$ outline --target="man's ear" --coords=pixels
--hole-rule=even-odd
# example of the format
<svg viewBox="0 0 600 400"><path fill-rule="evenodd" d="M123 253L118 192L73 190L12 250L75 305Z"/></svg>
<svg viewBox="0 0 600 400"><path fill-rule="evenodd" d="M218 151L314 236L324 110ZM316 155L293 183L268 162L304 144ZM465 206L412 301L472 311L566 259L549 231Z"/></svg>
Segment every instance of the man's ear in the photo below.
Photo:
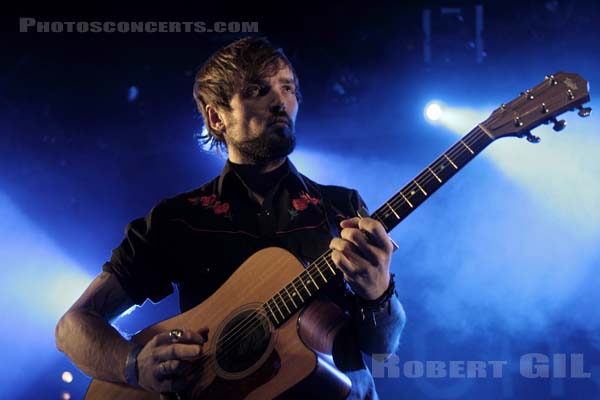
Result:
<svg viewBox="0 0 600 400"><path fill-rule="evenodd" d="M207 105L205 109L207 114L208 119L208 123L211 129L218 132L224 132L226 127L223 119L219 112L216 108L211 105Z"/></svg>

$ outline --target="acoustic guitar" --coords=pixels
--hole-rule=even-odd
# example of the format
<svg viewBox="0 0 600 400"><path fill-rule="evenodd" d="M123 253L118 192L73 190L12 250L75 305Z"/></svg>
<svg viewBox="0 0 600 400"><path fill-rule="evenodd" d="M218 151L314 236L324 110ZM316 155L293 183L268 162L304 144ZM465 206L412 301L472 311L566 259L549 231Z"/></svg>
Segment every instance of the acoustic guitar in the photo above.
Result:
<svg viewBox="0 0 600 400"><path fill-rule="evenodd" d="M180 328L196 330L207 325L211 333L198 367L190 376L190 388L176 397L183 399L235 399L310 398L346 398L351 388L350 380L335 367L331 357L333 342L337 334L348 321L348 317L334 304L316 295L332 278L341 272L335 268L329 249L306 268L290 253L280 248L267 248L256 253L244 262L214 294L193 309L144 329L132 338L135 343L144 344L157 334ZM591 108L581 106L590 100L587 82L577 74L561 72L549 76L545 80L499 108L434 161L371 215L390 231L493 141L502 137L523 137L534 143L540 139L529 132L543 123L554 123L554 130L563 130L565 123L555 118L566 111L578 109L581 117L590 116ZM159 399L160 395L120 384L93 379L88 389L85 399L138 400Z"/></svg>

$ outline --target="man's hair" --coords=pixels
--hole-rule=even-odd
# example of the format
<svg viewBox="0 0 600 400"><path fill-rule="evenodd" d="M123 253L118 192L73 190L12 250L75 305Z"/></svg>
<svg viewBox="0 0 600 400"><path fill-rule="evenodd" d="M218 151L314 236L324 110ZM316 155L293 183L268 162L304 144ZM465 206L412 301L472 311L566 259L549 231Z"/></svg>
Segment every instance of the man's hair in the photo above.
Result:
<svg viewBox="0 0 600 400"><path fill-rule="evenodd" d="M206 131L197 135L199 142L205 145L210 143L210 148L226 149L225 143L222 132L215 131L210 126L206 109L207 104L225 110L231 110L230 101L236 93L242 93L246 86L263 78L273 76L279 71L281 61L288 66L293 73L297 100L301 101L298 77L291 63L280 48L275 48L265 37L244 37L220 49L207 60L198 72L195 78L193 93L198 108L202 115Z"/></svg>

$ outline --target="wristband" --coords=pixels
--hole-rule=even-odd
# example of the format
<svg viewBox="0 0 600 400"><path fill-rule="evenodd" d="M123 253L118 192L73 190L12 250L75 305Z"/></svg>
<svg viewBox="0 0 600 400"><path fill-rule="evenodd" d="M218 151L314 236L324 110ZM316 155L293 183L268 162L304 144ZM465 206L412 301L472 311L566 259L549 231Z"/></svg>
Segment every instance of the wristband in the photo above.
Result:
<svg viewBox="0 0 600 400"><path fill-rule="evenodd" d="M366 300L357 295L356 296L356 302L361 314L363 322L365 319L365 312L371 313L371 316L375 325L376 325L375 317L374 313L382 310L387 303L388 309L388 314L392 313L391 312L391 307L390 300L393 295L397 295L395 288L395 274L390 274L390 278L388 287L382 295L376 299L372 300Z"/></svg>
<svg viewBox="0 0 600 400"><path fill-rule="evenodd" d="M128 353L124 368L124 374L127 384L128 384L134 387L140 387L138 381L138 372L137 357L141 350L143 346L136 344Z"/></svg>

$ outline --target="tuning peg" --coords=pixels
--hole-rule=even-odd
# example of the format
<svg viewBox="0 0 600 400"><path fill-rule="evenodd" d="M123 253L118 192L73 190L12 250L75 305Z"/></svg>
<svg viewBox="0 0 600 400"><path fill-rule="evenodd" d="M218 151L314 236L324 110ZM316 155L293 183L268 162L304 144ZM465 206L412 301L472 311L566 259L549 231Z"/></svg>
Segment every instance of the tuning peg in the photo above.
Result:
<svg viewBox="0 0 600 400"><path fill-rule="evenodd" d="M524 125L522 121L521 121L519 116L516 116L514 119L514 126L517 127L522 127Z"/></svg>
<svg viewBox="0 0 600 400"><path fill-rule="evenodd" d="M551 86L559 84L555 77L554 75L547 75L546 77L545 75L545 80L549 81Z"/></svg>
<svg viewBox="0 0 600 400"><path fill-rule="evenodd" d="M579 109L578 115L581 117L587 117L591 115L592 109L591 107L584 107L580 105L576 107Z"/></svg>
<svg viewBox="0 0 600 400"><path fill-rule="evenodd" d="M538 143L542 140L540 138L536 136L531 134L531 132L526 132L525 135L528 142L533 143Z"/></svg>
<svg viewBox="0 0 600 400"><path fill-rule="evenodd" d="M550 121L554 123L553 130L557 132L561 131L566 127L567 123L565 120L558 120L554 117L552 117L549 121L550 123Z"/></svg>

